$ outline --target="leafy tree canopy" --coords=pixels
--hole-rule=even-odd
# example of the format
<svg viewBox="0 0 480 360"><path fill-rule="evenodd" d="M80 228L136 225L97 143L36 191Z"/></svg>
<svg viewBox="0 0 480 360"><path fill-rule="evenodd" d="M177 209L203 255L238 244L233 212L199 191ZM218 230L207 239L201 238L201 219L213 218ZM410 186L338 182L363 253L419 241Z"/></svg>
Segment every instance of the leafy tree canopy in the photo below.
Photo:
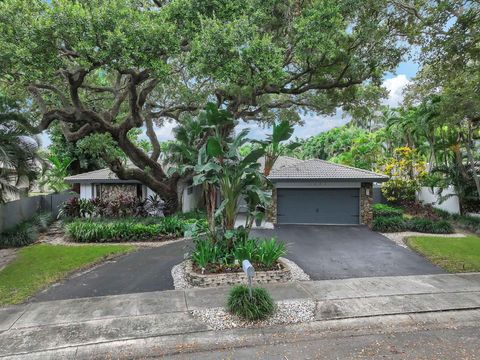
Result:
<svg viewBox="0 0 480 360"><path fill-rule="evenodd" d="M397 5L385 0L354 1L350 0L271 1L249 0L238 2L215 0L175 0L167 2L142 0L86 0L81 2L68 0L5 0L0 3L0 80L3 87L17 97L25 99L39 119L30 125L33 131L42 131L56 121L67 140L73 143L93 134L107 134L136 167L127 169L119 156L113 159L107 149L101 151L102 157L120 178L140 181L159 193L167 202L167 208L175 209L178 203L175 193L177 177L169 177L159 163L161 148L154 131L154 124L160 126L167 120L181 121L185 113L198 111L210 100L216 101L216 107L228 109L235 119L278 120L299 121L298 113L311 111L321 114L332 113L338 105L352 111L378 98L379 92L365 89L380 85L383 74L394 69L407 50L398 35L407 30L408 25ZM144 128L151 144L152 152L148 153L128 137L129 132L136 128Z"/></svg>

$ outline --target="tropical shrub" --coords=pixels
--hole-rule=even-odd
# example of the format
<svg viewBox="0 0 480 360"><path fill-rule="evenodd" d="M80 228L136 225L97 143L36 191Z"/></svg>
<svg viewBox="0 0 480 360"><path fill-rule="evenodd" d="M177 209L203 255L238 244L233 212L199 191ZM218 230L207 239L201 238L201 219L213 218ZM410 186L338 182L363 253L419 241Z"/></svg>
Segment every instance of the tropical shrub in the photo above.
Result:
<svg viewBox="0 0 480 360"><path fill-rule="evenodd" d="M168 217L164 217L160 223L161 227L161 232L164 234L179 236L182 236L184 232L185 224L187 224L176 216L170 216Z"/></svg>
<svg viewBox="0 0 480 360"><path fill-rule="evenodd" d="M405 221L401 216L391 217L384 217L380 216L373 219L372 226L373 231L386 232L398 232L405 231L407 225Z"/></svg>
<svg viewBox="0 0 480 360"><path fill-rule="evenodd" d="M65 230L67 234L73 241L82 242L113 242L136 241L154 240L158 238L183 236L186 231L190 226L199 224L198 228L207 226L205 219L195 220L183 220L174 215L170 217L156 217L138 218L134 217L116 218L105 218L75 219L65 224Z"/></svg>
<svg viewBox="0 0 480 360"><path fill-rule="evenodd" d="M252 288L252 297L250 295L248 287L244 285L239 285L231 288L227 301L227 310L231 313L247 321L256 321L265 319L275 312L276 306L272 298L266 289L262 288Z"/></svg>
<svg viewBox="0 0 480 360"><path fill-rule="evenodd" d="M30 221L33 225L37 227L37 229L41 232L45 232L53 222L55 220L54 219L51 213L47 212L42 212L33 217Z"/></svg>
<svg viewBox="0 0 480 360"><path fill-rule="evenodd" d="M419 189L426 174L426 165L415 150L408 147L395 148L392 158L389 159L384 166L384 173L391 178L383 184L381 189L382 193L389 202L398 203L415 200L416 193Z"/></svg>
<svg viewBox="0 0 480 360"><path fill-rule="evenodd" d="M19 247L28 245L33 243L38 240L39 233L47 230L49 226L53 221L53 216L49 213L39 213L29 220L21 223L13 228L6 231L0 234L0 248L7 247Z"/></svg>
<svg viewBox="0 0 480 360"><path fill-rule="evenodd" d="M372 207L374 217L395 217L402 216L404 212L402 209L383 204L374 204Z"/></svg>
<svg viewBox="0 0 480 360"><path fill-rule="evenodd" d="M285 244L281 242L277 242L275 238L267 239L261 241L258 245L257 253L255 259L255 260L264 265L270 267L274 265L278 260L282 256L286 254L286 249Z"/></svg>
<svg viewBox="0 0 480 360"><path fill-rule="evenodd" d="M78 197L72 197L72 198L68 200L61 204L58 215L59 218L75 218L80 217L80 203Z"/></svg>
<svg viewBox="0 0 480 360"><path fill-rule="evenodd" d="M446 234L453 233L454 229L451 223L446 220L440 220L425 218L417 218L405 219L399 216L395 217L380 217L374 218L372 226L373 230L383 232L390 232L411 231L425 233L431 233Z"/></svg>
<svg viewBox="0 0 480 360"><path fill-rule="evenodd" d="M198 266L204 270L208 264L216 263L221 253L219 247L212 242L209 238L202 238L195 240L195 249L192 253L192 261Z"/></svg>
<svg viewBox="0 0 480 360"><path fill-rule="evenodd" d="M408 230L413 231L425 233L446 234L454 233L454 229L450 222L443 220L434 220L418 218L408 220L407 225Z"/></svg>
<svg viewBox="0 0 480 360"><path fill-rule="evenodd" d="M233 255L234 259L240 263L244 260L248 260L252 263L258 259L258 245L256 239L245 239L247 240L237 242L234 247L233 251Z"/></svg>
<svg viewBox="0 0 480 360"><path fill-rule="evenodd" d="M236 269L236 271L241 271L241 262L244 260L249 260L255 265L259 265L264 268L271 268L275 266L279 258L286 254L286 247L284 243L278 242L275 238L267 239L257 239L248 237L248 232L242 228L225 232L222 239L218 241L218 235L216 238L209 236L199 236L194 241L194 249L192 253L192 260L196 266L203 269L208 267L208 265L216 271L222 268Z"/></svg>
<svg viewBox="0 0 480 360"><path fill-rule="evenodd" d="M23 222L15 227L4 232L0 236L0 248L15 247L20 247L29 245L33 243L37 240L38 236L38 229L35 225L30 222Z"/></svg>
<svg viewBox="0 0 480 360"><path fill-rule="evenodd" d="M134 241L140 241L157 237L163 235L161 224L146 224L128 219L107 222L90 220L77 220L67 224L65 229L68 237L77 242L111 242Z"/></svg>

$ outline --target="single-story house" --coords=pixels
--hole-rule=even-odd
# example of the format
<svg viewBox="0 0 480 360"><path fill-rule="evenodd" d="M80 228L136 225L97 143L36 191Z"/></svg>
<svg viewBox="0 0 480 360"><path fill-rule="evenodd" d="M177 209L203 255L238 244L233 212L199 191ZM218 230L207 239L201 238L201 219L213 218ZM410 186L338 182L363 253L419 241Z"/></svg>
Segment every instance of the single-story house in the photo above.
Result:
<svg viewBox="0 0 480 360"><path fill-rule="evenodd" d="M369 225L372 219L373 183L379 183L389 180L387 176L364 170L317 159L307 160L302 160L286 156L279 156L268 178L270 179L274 186L272 193L272 204L268 210L268 219L275 224L336 224L340 225L363 224ZM141 199L145 199L156 193L138 181L121 180L111 171L107 168L71 176L65 178L66 183L80 184L80 199L100 198L126 192ZM187 212L203 206L203 199L201 186L190 185L184 189L182 196L182 211ZM239 206L241 212L245 211L245 205L242 201ZM260 159L260 167L263 172L263 159Z"/></svg>
<svg viewBox="0 0 480 360"><path fill-rule="evenodd" d="M80 185L80 199L90 199L114 196L120 193L129 194L143 200L147 199L151 195L155 195L154 191L146 186L135 180L121 180L108 168L98 170L84 173L67 177L63 180L68 183ZM202 197L202 187L194 186L190 184L184 190L182 196L182 211L185 212L191 211L197 208Z"/></svg>
<svg viewBox="0 0 480 360"><path fill-rule="evenodd" d="M272 171L268 177L274 186L272 197L272 206L270 210L270 219L276 224L333 224L337 225L370 224L373 216L371 206L373 202L373 184L387 181L389 177L369 171L316 159L299 161L291 165L281 167Z"/></svg>

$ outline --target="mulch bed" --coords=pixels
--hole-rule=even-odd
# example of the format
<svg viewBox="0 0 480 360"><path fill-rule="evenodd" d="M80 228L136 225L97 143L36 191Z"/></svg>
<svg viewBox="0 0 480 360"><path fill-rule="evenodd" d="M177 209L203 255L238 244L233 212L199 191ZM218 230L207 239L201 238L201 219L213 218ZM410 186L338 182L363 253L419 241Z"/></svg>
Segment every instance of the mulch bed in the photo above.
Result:
<svg viewBox="0 0 480 360"><path fill-rule="evenodd" d="M243 272L242 265L230 265L212 264L208 264L202 273L202 268L201 268L193 262L193 269L196 273L201 274L211 274L232 273L236 273ZM281 270L285 268L279 261L277 263L269 267L259 263L254 263L252 264L256 271L266 271Z"/></svg>
<svg viewBox="0 0 480 360"><path fill-rule="evenodd" d="M432 220L437 220L441 218L437 215L437 214L432 206L428 205L424 205L419 203L413 202L407 202L402 204L402 206L404 209L405 213L411 216L416 217L420 217Z"/></svg>

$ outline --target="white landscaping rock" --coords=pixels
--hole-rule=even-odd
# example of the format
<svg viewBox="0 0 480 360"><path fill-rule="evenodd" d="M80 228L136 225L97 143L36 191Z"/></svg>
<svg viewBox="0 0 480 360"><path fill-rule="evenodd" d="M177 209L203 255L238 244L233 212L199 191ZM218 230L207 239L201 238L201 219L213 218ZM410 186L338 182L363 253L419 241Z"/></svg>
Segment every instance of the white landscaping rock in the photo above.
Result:
<svg viewBox="0 0 480 360"><path fill-rule="evenodd" d="M310 276L304 272L302 268L301 268L294 262L285 258L280 258L280 260L287 264L290 268L291 273L292 277L292 281L307 281L311 280Z"/></svg>
<svg viewBox="0 0 480 360"><path fill-rule="evenodd" d="M255 322L251 322L245 321L234 315L228 313L226 309L218 307L191 311L192 315L196 318L207 324L212 330L220 330L247 327L251 328L256 327L266 327L276 325L301 323L302 322L309 322L314 320L314 316L316 304L314 300L290 300L277 302L277 308L274 314L266 320Z"/></svg>

